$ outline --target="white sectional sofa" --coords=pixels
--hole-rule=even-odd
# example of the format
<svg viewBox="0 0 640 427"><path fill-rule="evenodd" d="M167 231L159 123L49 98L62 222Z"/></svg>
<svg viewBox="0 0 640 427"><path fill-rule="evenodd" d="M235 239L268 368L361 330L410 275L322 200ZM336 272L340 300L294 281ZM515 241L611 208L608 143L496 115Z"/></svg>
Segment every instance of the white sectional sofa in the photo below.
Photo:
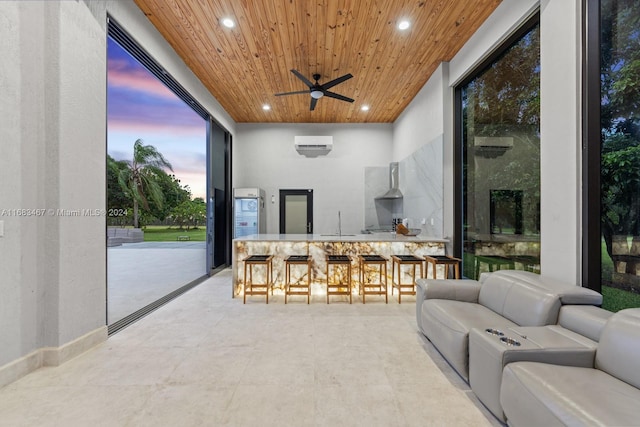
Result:
<svg viewBox="0 0 640 427"><path fill-rule="evenodd" d="M551 280L530 272L509 270L483 274L480 281L417 279L416 318L419 329L469 385L481 402L500 420L514 426L541 425L619 425L640 424L640 417L633 418L632 400L640 401L640 308L614 314L598 307L602 302L602 295L591 290Z"/></svg>
<svg viewBox="0 0 640 427"><path fill-rule="evenodd" d="M640 307L621 311L611 316L602 330L592 363L587 366L567 366L553 361L549 363L519 361L505 365L500 390L500 400L509 425L518 426L640 426L638 407L640 403Z"/></svg>
<svg viewBox="0 0 640 427"><path fill-rule="evenodd" d="M469 333L472 328L492 328L503 329L519 326L540 326L556 324L562 304L598 305L602 303L602 295L592 290L545 279L534 273L512 270L502 270L492 273L484 273L480 281L445 279L440 280L420 279L416 280L416 318L419 329L434 345L453 367L464 379L468 381L468 341Z"/></svg>

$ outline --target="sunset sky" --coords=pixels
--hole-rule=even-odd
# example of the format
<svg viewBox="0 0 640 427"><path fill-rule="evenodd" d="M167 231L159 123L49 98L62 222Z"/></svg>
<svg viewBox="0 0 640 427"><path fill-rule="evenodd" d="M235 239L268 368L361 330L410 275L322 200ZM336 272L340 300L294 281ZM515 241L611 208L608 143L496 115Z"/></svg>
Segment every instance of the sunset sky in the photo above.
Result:
<svg viewBox="0 0 640 427"><path fill-rule="evenodd" d="M134 141L141 138L146 145L154 145L173 166L173 172L183 185L189 185L193 196L206 198L206 122L161 82L110 38L108 38L108 116L107 153L117 160L131 160Z"/></svg>

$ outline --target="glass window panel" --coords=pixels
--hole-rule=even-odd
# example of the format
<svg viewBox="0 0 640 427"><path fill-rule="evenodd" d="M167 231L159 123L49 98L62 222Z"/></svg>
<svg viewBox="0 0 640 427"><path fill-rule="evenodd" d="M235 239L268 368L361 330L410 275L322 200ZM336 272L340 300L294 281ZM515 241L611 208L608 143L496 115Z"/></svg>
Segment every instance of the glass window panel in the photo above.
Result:
<svg viewBox="0 0 640 427"><path fill-rule="evenodd" d="M613 311L631 307L640 307L640 11L640 3L636 0L600 0L601 15L601 62L601 198L602 260L601 271L604 300L603 307Z"/></svg>
<svg viewBox="0 0 640 427"><path fill-rule="evenodd" d="M286 217L285 230L286 234L307 234L307 195L287 195L285 202Z"/></svg>
<svg viewBox="0 0 640 427"><path fill-rule="evenodd" d="M521 269L540 272L540 188L539 77L540 65L538 24L506 50L492 63L461 88L462 133L463 183L463 242L464 276L478 279L480 272L501 269Z"/></svg>

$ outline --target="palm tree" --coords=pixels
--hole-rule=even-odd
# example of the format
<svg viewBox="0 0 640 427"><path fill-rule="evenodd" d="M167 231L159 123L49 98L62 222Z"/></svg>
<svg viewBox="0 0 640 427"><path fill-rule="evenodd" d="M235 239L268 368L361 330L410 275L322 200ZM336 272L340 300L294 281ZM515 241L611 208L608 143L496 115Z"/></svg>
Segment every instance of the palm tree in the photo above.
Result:
<svg viewBox="0 0 640 427"><path fill-rule="evenodd" d="M172 166L154 146L150 145L145 145L141 139L137 139L134 144L132 161L126 161L127 167L118 169L118 182L123 191L133 200L133 213L134 227L139 228L139 205L148 211L149 209L148 196L158 207L162 206L164 198L162 190L157 180L158 176L163 173L165 168L173 171Z"/></svg>

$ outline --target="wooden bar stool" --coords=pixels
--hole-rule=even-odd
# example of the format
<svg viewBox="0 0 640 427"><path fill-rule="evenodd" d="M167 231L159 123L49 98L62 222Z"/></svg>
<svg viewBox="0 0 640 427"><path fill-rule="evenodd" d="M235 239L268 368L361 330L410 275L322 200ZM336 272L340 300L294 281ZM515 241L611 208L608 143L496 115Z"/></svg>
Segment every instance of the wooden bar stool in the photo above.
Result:
<svg viewBox="0 0 640 427"><path fill-rule="evenodd" d="M365 302L366 295L384 295L385 299L385 303L388 303L387 278L387 258L379 255L359 255L359 277L360 291L362 294L363 305ZM378 283L367 282L367 273L366 268L377 267L378 273Z"/></svg>
<svg viewBox="0 0 640 427"><path fill-rule="evenodd" d="M433 275L433 279L436 279L436 269L437 265L445 265L445 279L449 278L449 267L453 265L454 269L455 279L460 279L460 269L461 259L457 258L447 255L425 255L426 265L426 275L428 275L429 265L430 264L432 265Z"/></svg>
<svg viewBox="0 0 640 427"><path fill-rule="evenodd" d="M398 289L398 302L401 303L401 295L415 295L415 280L423 277L423 259L412 255L392 255L392 296L394 291L394 287ZM408 266L412 267L412 283L402 283L402 266ZM420 276L416 278L416 266L420 266ZM396 283L395 276L396 266L397 264L398 279Z"/></svg>
<svg viewBox="0 0 640 427"><path fill-rule="evenodd" d="M308 255L291 255L285 259L285 303L287 303L287 297L290 295L307 295L307 302L309 305L311 292L311 257ZM306 283L304 280L304 275L294 283L291 282L291 266L294 265L302 266L306 265L307 269L306 274Z"/></svg>
<svg viewBox="0 0 640 427"><path fill-rule="evenodd" d="M329 304L329 295L348 295L350 305L352 302L352 291L351 268L351 258L347 255L327 255L326 264L327 292L327 304ZM342 277L338 277L339 280L336 281L336 267L338 267L341 266L347 270L347 274L346 283L342 281ZM330 267L333 267L333 277L334 281L332 282L330 274Z"/></svg>
<svg viewBox="0 0 640 427"><path fill-rule="evenodd" d="M510 257L515 263L522 264L523 270L531 272L540 272L540 261L539 257L527 255L517 255Z"/></svg>
<svg viewBox="0 0 640 427"><path fill-rule="evenodd" d="M266 302L268 305L269 293L270 289L273 296L273 276L272 265L273 255L252 255L244 259L243 297L243 303L246 303L246 295L266 295ZM265 270L265 283L253 283L253 266L264 266Z"/></svg>

